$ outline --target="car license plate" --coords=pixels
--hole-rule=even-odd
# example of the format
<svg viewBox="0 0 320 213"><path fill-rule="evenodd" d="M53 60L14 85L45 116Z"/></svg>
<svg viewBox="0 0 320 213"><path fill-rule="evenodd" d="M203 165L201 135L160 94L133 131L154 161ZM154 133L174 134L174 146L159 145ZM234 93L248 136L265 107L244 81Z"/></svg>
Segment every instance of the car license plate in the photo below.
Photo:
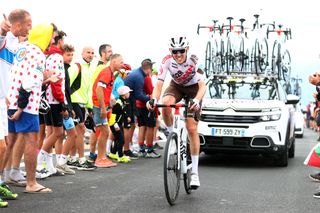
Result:
<svg viewBox="0 0 320 213"><path fill-rule="evenodd" d="M241 137L245 136L245 129L235 128L212 128L212 136L228 136Z"/></svg>

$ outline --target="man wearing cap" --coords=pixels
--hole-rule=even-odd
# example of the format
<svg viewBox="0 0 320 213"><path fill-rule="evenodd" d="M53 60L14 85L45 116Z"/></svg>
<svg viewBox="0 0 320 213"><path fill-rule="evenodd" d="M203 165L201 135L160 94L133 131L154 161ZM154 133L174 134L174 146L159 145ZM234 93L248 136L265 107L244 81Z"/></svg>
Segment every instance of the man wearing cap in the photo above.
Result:
<svg viewBox="0 0 320 213"><path fill-rule="evenodd" d="M149 116L153 113L149 113L146 107L146 102L150 101L150 95L147 95L145 89L147 85L145 85L145 80L147 76L151 74L152 70L153 62L149 59L144 59L141 63L141 67L133 71L124 79L125 85L132 89L132 93L130 97L131 108L134 113L134 107L136 107L136 114L138 119L139 133L138 138L138 142L140 147L139 156L144 157L153 158L157 158L161 156L155 152L153 148L153 130L156 124L154 116ZM129 151L129 144L132 137L132 133L130 137L126 137L125 145L124 149ZM144 139L146 139L147 147L147 153L145 150L144 143ZM125 135L127 135L126 131L131 133L131 131L125 128ZM134 121L133 115L131 115L131 121ZM152 84L150 80L151 87Z"/></svg>

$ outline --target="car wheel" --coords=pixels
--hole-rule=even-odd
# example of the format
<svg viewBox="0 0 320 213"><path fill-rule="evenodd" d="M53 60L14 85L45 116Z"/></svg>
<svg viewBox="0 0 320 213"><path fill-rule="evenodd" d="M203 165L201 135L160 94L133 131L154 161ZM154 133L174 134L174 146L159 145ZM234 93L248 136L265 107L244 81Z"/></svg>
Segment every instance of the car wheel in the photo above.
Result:
<svg viewBox="0 0 320 213"><path fill-rule="evenodd" d="M294 158L295 154L295 139L292 143L290 148L289 151L288 157L290 158Z"/></svg>
<svg viewBox="0 0 320 213"><path fill-rule="evenodd" d="M280 153L277 157L275 157L274 161L274 165L277 166L282 167L286 167L288 164L288 149L286 148L285 150Z"/></svg>

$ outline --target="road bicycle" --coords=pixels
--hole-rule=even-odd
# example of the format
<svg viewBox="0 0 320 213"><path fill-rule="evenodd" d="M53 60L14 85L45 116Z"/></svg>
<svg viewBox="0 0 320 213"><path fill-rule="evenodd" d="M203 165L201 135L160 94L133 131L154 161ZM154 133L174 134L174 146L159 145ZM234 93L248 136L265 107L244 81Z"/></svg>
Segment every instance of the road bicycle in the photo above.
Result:
<svg viewBox="0 0 320 213"><path fill-rule="evenodd" d="M197 33L199 36L199 30L202 28L208 28L210 33L210 37L206 45L205 58L205 73L207 78L211 76L212 74L217 73L218 73L224 70L225 61L224 57L224 47L223 40L221 40L222 31L221 30L220 26L217 24L218 20L213 20L213 26L202 26L198 23Z"/></svg>
<svg viewBox="0 0 320 213"><path fill-rule="evenodd" d="M282 30L283 25L278 25L278 29L274 29L270 30L268 27L267 34L267 38L269 37L269 33L274 32L278 33L277 34L276 38L274 41L272 53L272 58L271 62L272 68L272 73L278 75L279 80L289 81L291 70L291 58L289 50L287 49L286 48L285 44L287 40L292 39L291 34L291 29Z"/></svg>
<svg viewBox="0 0 320 213"><path fill-rule="evenodd" d="M190 178L192 166L191 161L190 153L188 143L188 134L185 126L185 122L187 118L188 114L188 99L183 103L179 103L170 105L158 104L153 105L158 108L161 107L169 107L174 109L173 124L173 131L169 134L164 151L164 162L163 166L164 182L165 195L167 200L170 205L174 205L179 193L180 185L180 181L183 180L186 193L190 194L192 190L190 186ZM180 112L180 108L185 108L181 116Z"/></svg>
<svg viewBox="0 0 320 213"><path fill-rule="evenodd" d="M253 66L251 66L256 73L257 75L262 74L266 71L266 69L269 65L269 55L268 44L267 40L264 35L263 27L266 26L273 25L271 24L260 24L259 21L259 16L260 15L256 14L254 16L255 20L252 31L254 32L254 42L251 53L251 65L253 62Z"/></svg>
<svg viewBox="0 0 320 213"><path fill-rule="evenodd" d="M242 18L238 21L240 21L240 25L232 25L232 23L233 17L228 17L227 19L229 23L229 25L223 25L222 28L227 30L226 47L226 68L227 74L231 74L233 72L237 73L241 72L244 73L247 71L249 64L249 50L245 45L245 40L247 39L246 32L243 30L245 29L243 25L245 19Z"/></svg>

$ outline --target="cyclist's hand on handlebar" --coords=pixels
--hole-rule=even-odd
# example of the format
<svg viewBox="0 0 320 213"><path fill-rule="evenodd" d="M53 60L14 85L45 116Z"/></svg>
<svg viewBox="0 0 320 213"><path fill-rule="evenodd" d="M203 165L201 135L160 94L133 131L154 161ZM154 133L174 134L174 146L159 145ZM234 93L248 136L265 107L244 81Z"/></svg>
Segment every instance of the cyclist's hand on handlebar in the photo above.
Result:
<svg viewBox="0 0 320 213"><path fill-rule="evenodd" d="M197 99L192 99L191 101L190 99L189 105L189 109L193 111L196 111L200 109L200 103L198 102L201 102Z"/></svg>
<svg viewBox="0 0 320 213"><path fill-rule="evenodd" d="M150 100L146 103L146 106L149 111L150 110L154 110L157 103L157 100L156 99L152 99Z"/></svg>

